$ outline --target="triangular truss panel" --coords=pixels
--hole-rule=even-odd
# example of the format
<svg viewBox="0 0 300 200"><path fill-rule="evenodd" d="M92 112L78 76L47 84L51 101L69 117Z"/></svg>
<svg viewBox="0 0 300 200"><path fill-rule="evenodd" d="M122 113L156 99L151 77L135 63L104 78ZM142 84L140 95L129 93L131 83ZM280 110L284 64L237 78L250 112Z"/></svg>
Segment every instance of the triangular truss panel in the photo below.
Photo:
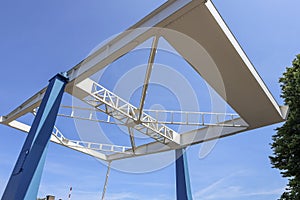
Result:
<svg viewBox="0 0 300 200"><path fill-rule="evenodd" d="M64 106L63 109L70 111L58 114L59 116L110 124L119 124L128 128L129 145L125 146L112 144L80 141L67 139L58 128L54 128L51 141L101 159L109 161L150 154L177 149L181 149L187 146L230 135L283 121L286 117L287 109L278 105L217 11L211 1L197 0L193 1L185 0L167 2L126 31L105 43L100 48L66 73L70 80L66 87L65 91L80 100L86 103L87 107ZM147 110L144 106L148 87L157 48L160 38L164 38L191 66L238 114L217 113L192 111ZM125 100L90 77L97 73L147 40L151 40L150 52L139 105L134 105ZM1 123L23 131L28 132L31 127L16 119L28 113L34 113L43 98L46 88L44 88L6 116L0 118ZM152 142L136 145L134 137L136 131L150 138ZM187 132L179 132L171 127L176 124L181 125L195 126L196 128ZM88 115L84 116L77 115L80 109L84 109ZM163 115L167 117L162 121L159 116ZM187 38L182 40L180 36ZM100 116L106 116L103 120Z"/></svg>

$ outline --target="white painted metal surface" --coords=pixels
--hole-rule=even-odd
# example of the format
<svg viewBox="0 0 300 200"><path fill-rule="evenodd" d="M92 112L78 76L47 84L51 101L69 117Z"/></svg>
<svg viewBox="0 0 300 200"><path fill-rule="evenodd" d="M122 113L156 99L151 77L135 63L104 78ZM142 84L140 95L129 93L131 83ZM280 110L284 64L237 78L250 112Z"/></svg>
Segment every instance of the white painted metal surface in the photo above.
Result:
<svg viewBox="0 0 300 200"><path fill-rule="evenodd" d="M54 127L52 134L54 136L58 139L63 146L72 147L81 148L89 150L104 152L126 153L129 153L130 147L114 145L112 144L104 144L92 142L88 142L76 140L72 140L68 139L61 133L57 127Z"/></svg>
<svg viewBox="0 0 300 200"><path fill-rule="evenodd" d="M175 131L165 125L160 123L148 114L141 112L141 116L139 118L139 110L134 106L128 102L119 97L99 84L95 82L90 79L86 79L83 81L76 85L90 95L83 100L90 105L96 108L100 108L100 106L104 104L106 106L104 112L109 115L121 122L121 123L133 128L142 133L149 136L154 139L158 141L166 144L170 142L177 144L181 143L180 142L179 134Z"/></svg>
<svg viewBox="0 0 300 200"><path fill-rule="evenodd" d="M68 140L57 130L54 131L51 141L104 160L112 160L157 153L187 146L238 133L244 131L284 121L287 109L278 105L267 88L242 49L217 11L211 1L199 0L170 0L147 16L128 30L104 44L95 52L67 72L71 80L66 87L66 92L118 120L118 124L133 128L154 139L154 142L135 147L133 135L131 141L132 147L125 147L113 145L104 145L93 143ZM191 112L178 111L183 117L179 120L175 120L176 111L145 111L142 106L138 109L95 82L91 81L89 77L130 51L146 40L157 35L166 39L169 43L206 81L239 115L232 114ZM44 88L7 115L0 117L0 123L7 125L25 132L29 131L30 126L16 120L20 117L32 112L38 107L44 95ZM187 35L205 49L206 54L188 54L189 48L193 48L192 44L183 45L174 38L150 27L168 28ZM194 125L196 129L190 132L178 133L168 127L169 124L176 125ZM87 118L77 115L64 113L59 115L78 119L96 121L102 123L116 123L109 120L99 120L93 115ZM210 115L215 121L209 123L205 121L206 115ZM159 120L161 112L169 116L166 120ZM215 72L220 74L221 80L215 80ZM197 122L191 120L191 115L197 115ZM218 69L212 70L214 64ZM142 94L146 95L146 89ZM108 155L102 152L109 152ZM73 93L76 88L77 93Z"/></svg>

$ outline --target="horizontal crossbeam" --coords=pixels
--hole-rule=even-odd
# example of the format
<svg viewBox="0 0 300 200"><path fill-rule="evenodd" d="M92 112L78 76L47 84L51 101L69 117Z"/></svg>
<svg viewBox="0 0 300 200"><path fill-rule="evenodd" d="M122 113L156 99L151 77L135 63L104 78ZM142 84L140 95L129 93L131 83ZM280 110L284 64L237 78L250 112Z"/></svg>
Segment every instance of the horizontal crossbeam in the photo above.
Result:
<svg viewBox="0 0 300 200"><path fill-rule="evenodd" d="M238 127L231 127L211 126L203 127L180 134L181 136L181 145L178 147L172 147L162 144L158 142L154 142L142 145L135 148L135 154L121 154L117 153L110 155L108 155L107 160L110 161L129 158L137 156L142 156L146 155L159 153L182 148L189 146L225 137L239 133L244 131L248 129L246 124L243 119L239 118L234 119L234 123L242 125Z"/></svg>
<svg viewBox="0 0 300 200"><path fill-rule="evenodd" d="M236 123L236 119L240 118L239 114L231 113L204 112L185 111L165 110L156 110L144 109L143 111L149 115L156 120L160 124L197 126L224 126L239 127L244 125ZM105 113L107 111L99 107L98 109L92 108L72 106L66 106L64 105L60 107L64 110L59 112L58 116L79 119L83 120L87 120L101 123L105 123L126 126L126 124L116 122L111 120L111 116L107 115L104 119L99 119L99 116L95 116L97 112Z"/></svg>
<svg viewBox="0 0 300 200"><path fill-rule="evenodd" d="M150 110L144 109L144 112L147 113L157 120L159 123L166 124L179 125L200 126L229 126L236 127L243 126L240 124L236 124L235 118L236 119L240 118L238 114L230 113L203 112L183 111L156 110Z"/></svg>
<svg viewBox="0 0 300 200"><path fill-rule="evenodd" d="M116 122L112 120L111 121L111 116L108 115L104 118L106 119L99 119L99 116L96 116L97 111L102 113L106 111L97 109L93 108L88 108L69 106L61 106L62 110L60 110L57 116L62 117L71 118L75 119L84 120L102 123L112 124L116 125L125 126L125 124Z"/></svg>
<svg viewBox="0 0 300 200"><path fill-rule="evenodd" d="M103 144L91 142L87 142L74 140L71 140L65 137L57 127L54 127L50 140L50 141L58 144L86 154L102 160L107 160L107 156L104 152L111 153L132 154L132 150L131 147L122 146L110 144ZM31 126L28 125L16 120L14 120L7 125L11 127L22 131L28 133L30 129Z"/></svg>

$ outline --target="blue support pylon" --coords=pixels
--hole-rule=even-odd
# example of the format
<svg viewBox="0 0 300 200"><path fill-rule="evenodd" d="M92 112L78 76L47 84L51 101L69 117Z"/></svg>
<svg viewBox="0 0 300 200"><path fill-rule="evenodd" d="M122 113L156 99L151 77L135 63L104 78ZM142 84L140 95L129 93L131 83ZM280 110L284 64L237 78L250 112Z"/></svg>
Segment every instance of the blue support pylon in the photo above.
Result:
<svg viewBox="0 0 300 200"><path fill-rule="evenodd" d="M185 149L177 149L175 153L176 155L176 192L177 200L192 200L192 196L191 192L190 181L188 166L187 158Z"/></svg>
<svg viewBox="0 0 300 200"><path fill-rule="evenodd" d="M53 130L59 108L64 91L65 86L68 81L66 75L58 74L49 80L49 84L46 91L37 113L19 156L9 180L2 197L2 200L36 200L39 186L44 165L47 147Z"/></svg>

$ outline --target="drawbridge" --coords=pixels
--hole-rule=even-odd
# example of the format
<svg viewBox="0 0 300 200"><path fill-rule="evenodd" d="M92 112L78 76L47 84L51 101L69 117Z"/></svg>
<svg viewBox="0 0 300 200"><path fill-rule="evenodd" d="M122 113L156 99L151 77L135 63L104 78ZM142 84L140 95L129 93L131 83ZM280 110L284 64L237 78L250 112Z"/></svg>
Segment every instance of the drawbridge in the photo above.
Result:
<svg viewBox="0 0 300 200"><path fill-rule="evenodd" d="M103 43L101 47L75 66L64 73L58 74L49 81L49 85L34 95L8 114L0 117L1 124L29 133L1 200L16 199L32 199L36 198L46 153L46 147L49 141L86 154L102 160L108 163L108 169L102 199L104 199L110 167L113 161L169 151L176 151L176 183L177 199L183 200L191 198L185 151L186 147L281 122L285 120L288 108L278 105L261 78L210 0L171 0L162 5L126 31ZM156 54L161 39L167 41L178 53L216 92L237 113L207 112L176 110L158 110L145 108L145 101ZM116 93L106 88L91 77L134 49L147 40L152 41L139 105L135 105L122 98ZM82 141L66 137L55 123L57 117L91 121L98 123L118 125L126 128L130 145L125 146L118 144L100 143L92 141ZM64 93L68 93L87 106L62 105L61 100ZM23 123L20 118L28 114L34 114L34 120L32 124ZM148 138L149 142L142 144L136 144L136 132ZM175 125L194 127L190 130L181 132L173 128ZM189 38L182 42L174 32L184 35ZM98 119L99 114L106 117Z"/></svg>

